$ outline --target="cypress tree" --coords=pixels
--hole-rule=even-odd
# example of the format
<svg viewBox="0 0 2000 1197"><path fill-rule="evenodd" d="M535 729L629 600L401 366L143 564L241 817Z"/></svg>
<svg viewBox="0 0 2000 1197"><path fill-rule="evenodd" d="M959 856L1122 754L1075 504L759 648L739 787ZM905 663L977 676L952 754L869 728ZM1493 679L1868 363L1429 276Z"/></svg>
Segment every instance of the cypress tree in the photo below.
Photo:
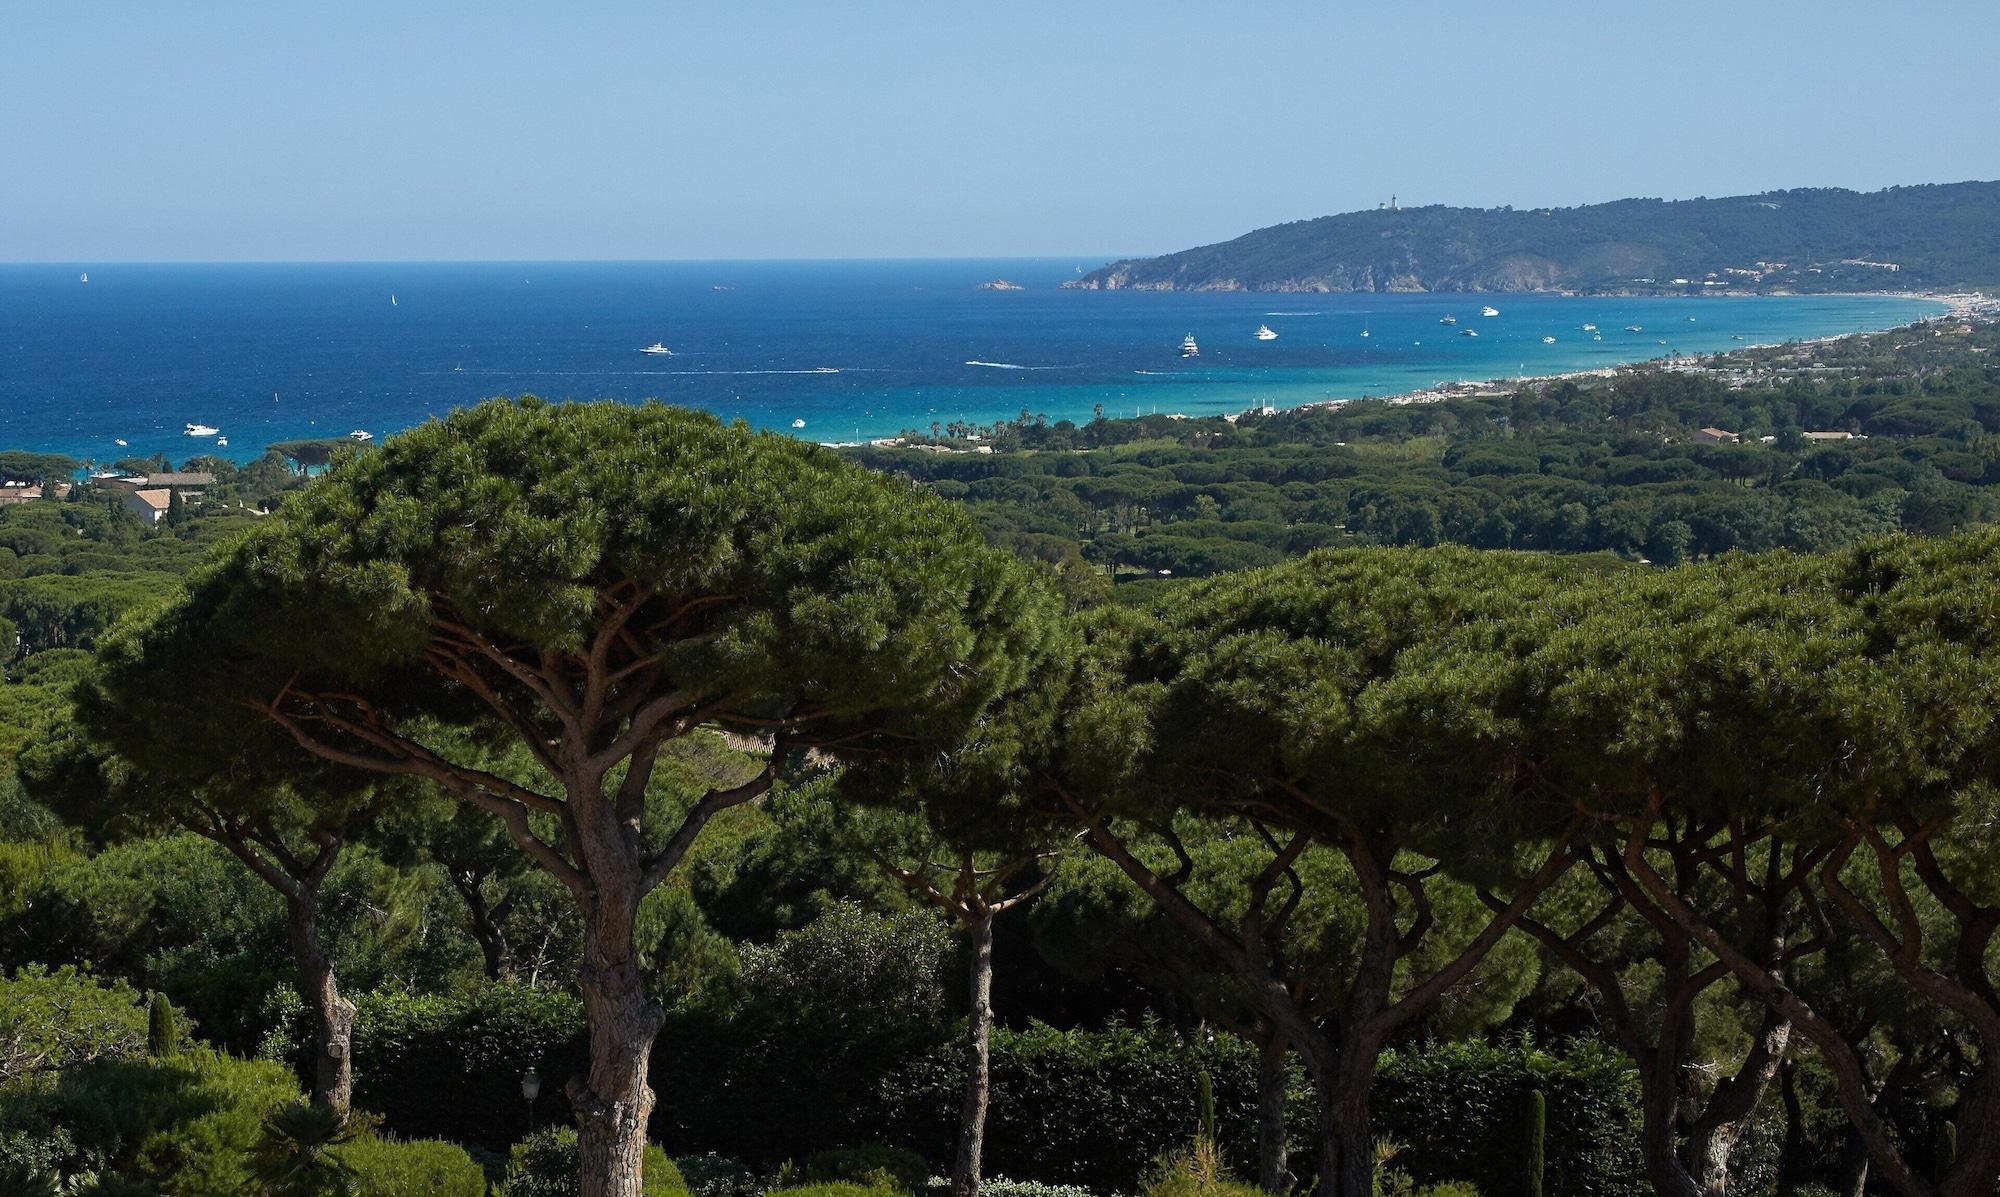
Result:
<svg viewBox="0 0 2000 1197"><path fill-rule="evenodd" d="M1201 1069L1197 1075L1197 1098L1198 1134L1200 1140L1213 1144L1218 1141L1212 1078L1207 1069Z"/></svg>
<svg viewBox="0 0 2000 1197"><path fill-rule="evenodd" d="M1542 1091L1537 1089L1529 1091L1526 1112L1525 1162L1525 1192L1528 1197L1543 1197L1545 1172L1546 1099Z"/></svg>
<svg viewBox="0 0 2000 1197"><path fill-rule="evenodd" d="M179 1046L178 1024L174 1009L165 994L157 991L151 995L148 1011L148 1053L157 1058L170 1057L177 1054Z"/></svg>

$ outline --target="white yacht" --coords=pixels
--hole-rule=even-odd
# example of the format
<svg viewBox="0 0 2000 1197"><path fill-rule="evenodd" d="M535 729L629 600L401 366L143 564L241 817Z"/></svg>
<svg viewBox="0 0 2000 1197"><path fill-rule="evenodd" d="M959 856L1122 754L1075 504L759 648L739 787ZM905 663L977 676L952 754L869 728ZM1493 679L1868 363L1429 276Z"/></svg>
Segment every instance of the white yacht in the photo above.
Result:
<svg viewBox="0 0 2000 1197"><path fill-rule="evenodd" d="M120 447L128 447L128 441L122 438L115 438L114 443Z"/></svg>
<svg viewBox="0 0 2000 1197"><path fill-rule="evenodd" d="M190 422L185 425L184 435L191 437L212 437L219 434L219 428L198 423Z"/></svg>
<svg viewBox="0 0 2000 1197"><path fill-rule="evenodd" d="M1557 340L1553 335L1545 335L1542 339L1543 344L1555 344Z"/></svg>
<svg viewBox="0 0 2000 1197"><path fill-rule="evenodd" d="M352 430L348 435L350 438L360 442L366 442L374 439L373 434L366 430L360 429Z"/></svg>
<svg viewBox="0 0 2000 1197"><path fill-rule="evenodd" d="M803 429L806 425L806 421L801 418L795 418L791 423L791 427L795 429Z"/></svg>
<svg viewBox="0 0 2000 1197"><path fill-rule="evenodd" d="M659 342L656 342L651 345L641 350L641 352L649 355L662 356L672 356L672 351Z"/></svg>
<svg viewBox="0 0 2000 1197"><path fill-rule="evenodd" d="M1255 338L1260 341L1268 341L1277 339L1278 334L1266 324L1261 323L1255 334Z"/></svg>
<svg viewBox="0 0 2000 1197"><path fill-rule="evenodd" d="M1442 325L1449 326L1456 325L1457 321L1455 315L1447 314L1439 319L1438 323Z"/></svg>
<svg viewBox="0 0 2000 1197"><path fill-rule="evenodd" d="M80 282L85 284L89 281L87 272L80 274Z"/></svg>
<svg viewBox="0 0 2000 1197"><path fill-rule="evenodd" d="M1460 335L1462 336L1475 338L1479 336L1478 332L1473 329L1461 330Z"/></svg>
<svg viewBox="0 0 2000 1197"><path fill-rule="evenodd" d="M1496 308L1489 305L1482 307L1481 314L1482 317L1497 317L1501 312Z"/></svg>
<svg viewBox="0 0 2000 1197"><path fill-rule="evenodd" d="M1190 358L1199 356L1200 351L1197 342L1193 335L1189 333L1184 338L1181 349L1181 357Z"/></svg>
<svg viewBox="0 0 2000 1197"><path fill-rule="evenodd" d="M229 441L226 436L218 436L216 443L219 447L228 447Z"/></svg>

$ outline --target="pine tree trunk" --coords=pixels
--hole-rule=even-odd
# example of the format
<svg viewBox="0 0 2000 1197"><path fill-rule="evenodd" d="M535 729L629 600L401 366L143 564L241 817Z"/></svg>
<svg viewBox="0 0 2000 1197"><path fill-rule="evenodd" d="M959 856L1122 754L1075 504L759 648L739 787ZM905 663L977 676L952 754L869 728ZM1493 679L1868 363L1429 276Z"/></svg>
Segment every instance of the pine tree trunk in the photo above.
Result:
<svg viewBox="0 0 2000 1197"><path fill-rule="evenodd" d="M965 921L972 948L970 968L969 1007L965 1053L966 1078L952 1179L952 1197L977 1197L981 1181L981 1157L990 1090L990 1059L992 952L992 912L982 907L967 912Z"/></svg>
<svg viewBox="0 0 2000 1197"><path fill-rule="evenodd" d="M1869 1149L1865 1137L1851 1127L1843 1141L1834 1191L1842 1197L1864 1197L1871 1160Z"/></svg>
<svg viewBox="0 0 2000 1197"><path fill-rule="evenodd" d="M494 906L487 902L478 879L458 886L469 912L472 932L482 951L485 972L489 980L498 981L509 979L513 972L511 949Z"/></svg>
<svg viewBox="0 0 2000 1197"><path fill-rule="evenodd" d="M351 1046L355 1006L340 994L332 965L320 944L317 921L317 885L304 885L286 896L288 933L300 980L301 996L314 1017L312 1102L345 1112L351 1104L352 1088Z"/></svg>
<svg viewBox="0 0 2000 1197"><path fill-rule="evenodd" d="M1320 1122L1320 1197L1374 1197L1375 1166L1369 1091L1373 1068L1380 1052L1380 1043L1360 1045L1344 1040L1337 1047L1329 1037L1314 1030L1301 1037L1300 1054L1313 1083Z"/></svg>
<svg viewBox="0 0 2000 1197"><path fill-rule="evenodd" d="M1281 1197L1289 1192L1296 1179L1288 1169L1288 1147L1285 1122L1287 1094L1286 1066L1290 1052L1282 1037L1273 1035L1261 1046L1258 1082L1258 1185L1264 1191Z"/></svg>
<svg viewBox="0 0 2000 1197"><path fill-rule="evenodd" d="M662 1010L646 997L632 948L634 903L610 900L601 888L593 909L586 910L584 963L579 977L589 1032L589 1068L569 1081L567 1091L578 1123L582 1197L641 1197L641 1170L647 1127L655 1099L646 1079L651 1047L665 1019Z"/></svg>

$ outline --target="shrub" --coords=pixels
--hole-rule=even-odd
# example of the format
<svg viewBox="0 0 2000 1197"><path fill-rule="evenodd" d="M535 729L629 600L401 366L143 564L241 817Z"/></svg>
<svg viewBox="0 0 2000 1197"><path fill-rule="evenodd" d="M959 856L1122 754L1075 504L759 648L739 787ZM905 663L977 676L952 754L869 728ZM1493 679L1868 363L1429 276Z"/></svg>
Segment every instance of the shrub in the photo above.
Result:
<svg viewBox="0 0 2000 1197"><path fill-rule="evenodd" d="M101 1057L137 1056L146 1043L146 1013L137 994L122 981L105 983L67 966L52 972L40 965L27 965L10 977L0 975L0 1080L36 1071L55 1070Z"/></svg>
<svg viewBox="0 0 2000 1197"><path fill-rule="evenodd" d="M268 1062L239 1060L206 1048L190 1046L171 1058L100 1059L65 1069L60 1075L31 1078L0 1088L0 1153L39 1169L57 1170L67 1175L116 1169L181 1197L235 1197L254 1188L244 1166L266 1112L300 1098L296 1081L284 1067Z"/></svg>
<svg viewBox="0 0 2000 1197"><path fill-rule="evenodd" d="M872 1188L896 1190L905 1194L922 1192L929 1175L928 1164L914 1152L879 1144L861 1146L820 1152L808 1158L799 1172L800 1179L806 1183L849 1182Z"/></svg>
<svg viewBox="0 0 2000 1197"><path fill-rule="evenodd" d="M1169 1154L1161 1159L1141 1190L1142 1197L1260 1197L1262 1190L1234 1178L1223 1164L1220 1151L1213 1141L1198 1138L1192 1146Z"/></svg>
<svg viewBox="0 0 2000 1197"><path fill-rule="evenodd" d="M1014 1180L999 1176L981 1179L980 1197L1094 1197L1090 1190L1080 1186L1048 1184L1043 1182ZM931 1188L937 1193L949 1193L949 1178L934 1178Z"/></svg>
<svg viewBox="0 0 2000 1197"><path fill-rule="evenodd" d="M505 1197L580 1197L580 1160L577 1130L564 1127L540 1130L519 1141L512 1147L501 1190ZM647 1145L642 1162L642 1191L645 1197L689 1197L688 1189L673 1161L657 1145Z"/></svg>
<svg viewBox="0 0 2000 1197"><path fill-rule="evenodd" d="M368 1137L340 1147L335 1153L353 1172L351 1197L485 1197L488 1185L483 1171L460 1146L436 1140L399 1141Z"/></svg>
<svg viewBox="0 0 2000 1197"><path fill-rule="evenodd" d="M678 1158L675 1163L693 1197L762 1197L767 1187L756 1171L740 1160L711 1153L703 1155Z"/></svg>
<svg viewBox="0 0 2000 1197"><path fill-rule="evenodd" d="M898 1190L842 1181L830 1181L777 1187L768 1191L765 1197L898 1197Z"/></svg>

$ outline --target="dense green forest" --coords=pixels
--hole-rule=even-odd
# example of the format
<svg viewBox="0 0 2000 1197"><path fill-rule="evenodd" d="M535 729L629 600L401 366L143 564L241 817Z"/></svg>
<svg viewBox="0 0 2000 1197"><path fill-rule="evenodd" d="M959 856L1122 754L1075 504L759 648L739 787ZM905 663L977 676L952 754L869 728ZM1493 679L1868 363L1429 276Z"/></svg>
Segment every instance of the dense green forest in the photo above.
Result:
<svg viewBox="0 0 2000 1197"><path fill-rule="evenodd" d="M2000 881L1991 844L2000 742L2000 534L1985 526L1994 416L1993 333L1954 325L1712 363L1421 405L1364 404L1237 420L1006 424L976 454L959 442L841 455L670 408L496 401L353 452L309 484L277 460L230 467L153 527L92 486L0 508L0 1192L705 1197L1285 1197L1775 1194L1989 1197L2000 1183ZM45 480L74 463L10 453L0 472ZM1737 431L1743 444L1693 445L1700 427Z"/></svg>
<svg viewBox="0 0 2000 1197"><path fill-rule="evenodd" d="M1267 564L1320 547L1457 543L1483 548L1609 554L1667 564L1733 551L1825 551L1898 529L1935 535L1992 519L2000 509L2000 331L1951 322L1815 345L1751 350L1674 369L1656 363L1600 377L1527 384L1423 404L1364 401L1236 418L1101 420L1081 426L1029 418L985 430L987 453L951 437L914 448L854 450L858 461L911 478L966 506L994 542L1056 564L1085 595L1104 589L1083 563L1120 579L1165 571L1181 578ZM1701 443L1704 427L1733 432L1737 443ZM1852 434L1852 440L1807 439L1806 433Z"/></svg>
<svg viewBox="0 0 2000 1197"><path fill-rule="evenodd" d="M1687 200L1630 199L1571 208L1477 209L1430 206L1353 212L1273 226L1221 243L1157 257L1114 262L1066 285L1088 288L1332 291L1683 290L1716 281L1740 291L1951 288L2000 283L2000 182L1894 187L1869 194L1828 187Z"/></svg>

